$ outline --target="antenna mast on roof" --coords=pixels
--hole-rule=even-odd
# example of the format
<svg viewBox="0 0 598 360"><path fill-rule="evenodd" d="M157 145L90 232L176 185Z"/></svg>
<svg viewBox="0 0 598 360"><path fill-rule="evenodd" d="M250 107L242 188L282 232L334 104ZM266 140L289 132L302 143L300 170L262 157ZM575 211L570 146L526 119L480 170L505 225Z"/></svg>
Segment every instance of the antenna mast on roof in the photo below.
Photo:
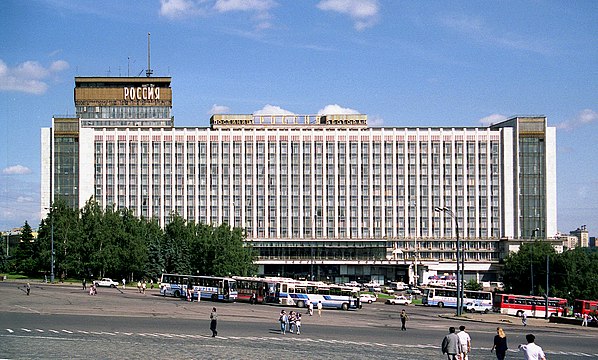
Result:
<svg viewBox="0 0 598 360"><path fill-rule="evenodd" d="M148 31L148 66L146 72L146 77L150 77L152 75L153 71L151 70L150 61L150 34Z"/></svg>

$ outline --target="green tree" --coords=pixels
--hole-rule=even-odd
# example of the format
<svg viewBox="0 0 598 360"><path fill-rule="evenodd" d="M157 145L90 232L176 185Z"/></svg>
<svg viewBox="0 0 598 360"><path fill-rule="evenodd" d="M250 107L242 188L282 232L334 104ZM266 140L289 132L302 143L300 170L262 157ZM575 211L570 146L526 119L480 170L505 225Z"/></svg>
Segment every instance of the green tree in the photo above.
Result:
<svg viewBox="0 0 598 360"><path fill-rule="evenodd" d="M567 298L570 302L576 299L598 299L598 252L596 249L584 248L576 248L557 255L551 265L551 274L550 278L551 290L550 295Z"/></svg>
<svg viewBox="0 0 598 360"><path fill-rule="evenodd" d="M467 290L478 291L483 289L483 286L475 279L470 279L465 285L465 289Z"/></svg>
<svg viewBox="0 0 598 360"><path fill-rule="evenodd" d="M541 295L539 290L546 281L546 256L549 255L554 262L556 252L549 242L537 240L532 243L522 244L518 252L510 254L504 261L503 274L503 281L505 285L505 291L517 294L530 294L531 290L531 271L533 268L534 284L533 294L537 295Z"/></svg>
<svg viewBox="0 0 598 360"><path fill-rule="evenodd" d="M37 274L39 257L38 258L39 250L39 245L35 240L32 234L32 230L27 221L26 221L23 227L15 255L15 261L16 271L28 275L32 275Z"/></svg>

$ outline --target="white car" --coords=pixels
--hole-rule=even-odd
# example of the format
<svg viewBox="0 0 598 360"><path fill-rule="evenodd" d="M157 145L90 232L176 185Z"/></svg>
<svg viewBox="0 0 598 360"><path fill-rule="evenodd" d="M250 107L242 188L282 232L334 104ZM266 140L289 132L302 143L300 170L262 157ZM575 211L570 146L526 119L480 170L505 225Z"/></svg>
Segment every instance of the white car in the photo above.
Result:
<svg viewBox="0 0 598 360"><path fill-rule="evenodd" d="M489 306L485 306L478 303L469 302L463 305L465 311L468 312L472 313L476 312L485 313L489 313L491 308Z"/></svg>
<svg viewBox="0 0 598 360"><path fill-rule="evenodd" d="M96 286L97 287L109 287L116 288L119 284L119 283L109 278L103 278L100 280L95 280L94 283Z"/></svg>
<svg viewBox="0 0 598 360"><path fill-rule="evenodd" d="M370 304L374 302L376 302L377 298L374 295L370 294L361 294L360 297L360 303L366 303Z"/></svg>
<svg viewBox="0 0 598 360"><path fill-rule="evenodd" d="M386 300L386 304L395 305L408 305L412 303L412 300L409 298L402 295L397 295L392 298L390 298Z"/></svg>

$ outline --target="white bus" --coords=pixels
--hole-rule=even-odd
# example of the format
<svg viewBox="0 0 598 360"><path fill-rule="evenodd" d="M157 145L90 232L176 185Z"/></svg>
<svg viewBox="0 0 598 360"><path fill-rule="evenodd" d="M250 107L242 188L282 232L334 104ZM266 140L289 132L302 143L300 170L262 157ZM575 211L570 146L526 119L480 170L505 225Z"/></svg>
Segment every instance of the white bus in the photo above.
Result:
<svg viewBox="0 0 598 360"><path fill-rule="evenodd" d="M426 288L422 300L423 305L443 307L457 307L457 293L456 288ZM468 303L472 303L480 306L487 310L488 312L492 310L493 300L492 296L493 296L492 292L486 291L480 291L464 290L462 307L463 306Z"/></svg>
<svg viewBox="0 0 598 360"><path fill-rule="evenodd" d="M284 281L277 283L275 298L280 305L296 306L300 308L307 307L311 301L315 309L320 301L323 308L348 310L351 309L357 309L361 307L359 300L359 289L345 286L325 284L321 282L301 281Z"/></svg>
<svg viewBox="0 0 598 360"><path fill-rule="evenodd" d="M187 292L188 287L192 286L192 299L198 300L198 298L216 301L222 301L233 302L237 299L236 279L226 277L206 276L183 275L177 274L162 274L160 284L160 294L164 296L185 297Z"/></svg>

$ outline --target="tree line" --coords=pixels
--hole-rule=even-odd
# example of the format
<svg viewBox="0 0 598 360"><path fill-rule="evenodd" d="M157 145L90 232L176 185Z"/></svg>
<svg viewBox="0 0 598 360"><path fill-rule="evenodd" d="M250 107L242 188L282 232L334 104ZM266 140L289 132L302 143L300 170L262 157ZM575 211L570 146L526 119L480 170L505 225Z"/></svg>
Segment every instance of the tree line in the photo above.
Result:
<svg viewBox="0 0 598 360"><path fill-rule="evenodd" d="M162 273L198 274L219 276L240 275L245 276L254 275L257 269L254 263L256 252L246 240L242 229L232 228L227 224L215 225L199 224L187 221L174 212L169 223L162 229L156 220L137 217L128 209L115 210L112 206L104 209L94 200L89 200L81 210L71 208L60 200L54 203L47 216L40 223L37 240L33 237L30 225L25 221L18 247L11 258L2 258L2 271L24 274L37 277L50 276L52 237L54 245L54 271L56 279L110 277L114 279L126 278L130 281L144 278L157 280Z"/></svg>
<svg viewBox="0 0 598 360"><path fill-rule="evenodd" d="M504 265L502 269L503 281L505 285L505 292L509 293L542 296L546 294L546 280L548 274L548 296L553 297L559 297L568 299L570 303L575 299L598 300L598 251L594 248L585 248L579 247L572 250L567 250L561 253L557 253L552 245L545 241L537 240L532 243L522 244L518 252L510 254L504 261Z"/></svg>

